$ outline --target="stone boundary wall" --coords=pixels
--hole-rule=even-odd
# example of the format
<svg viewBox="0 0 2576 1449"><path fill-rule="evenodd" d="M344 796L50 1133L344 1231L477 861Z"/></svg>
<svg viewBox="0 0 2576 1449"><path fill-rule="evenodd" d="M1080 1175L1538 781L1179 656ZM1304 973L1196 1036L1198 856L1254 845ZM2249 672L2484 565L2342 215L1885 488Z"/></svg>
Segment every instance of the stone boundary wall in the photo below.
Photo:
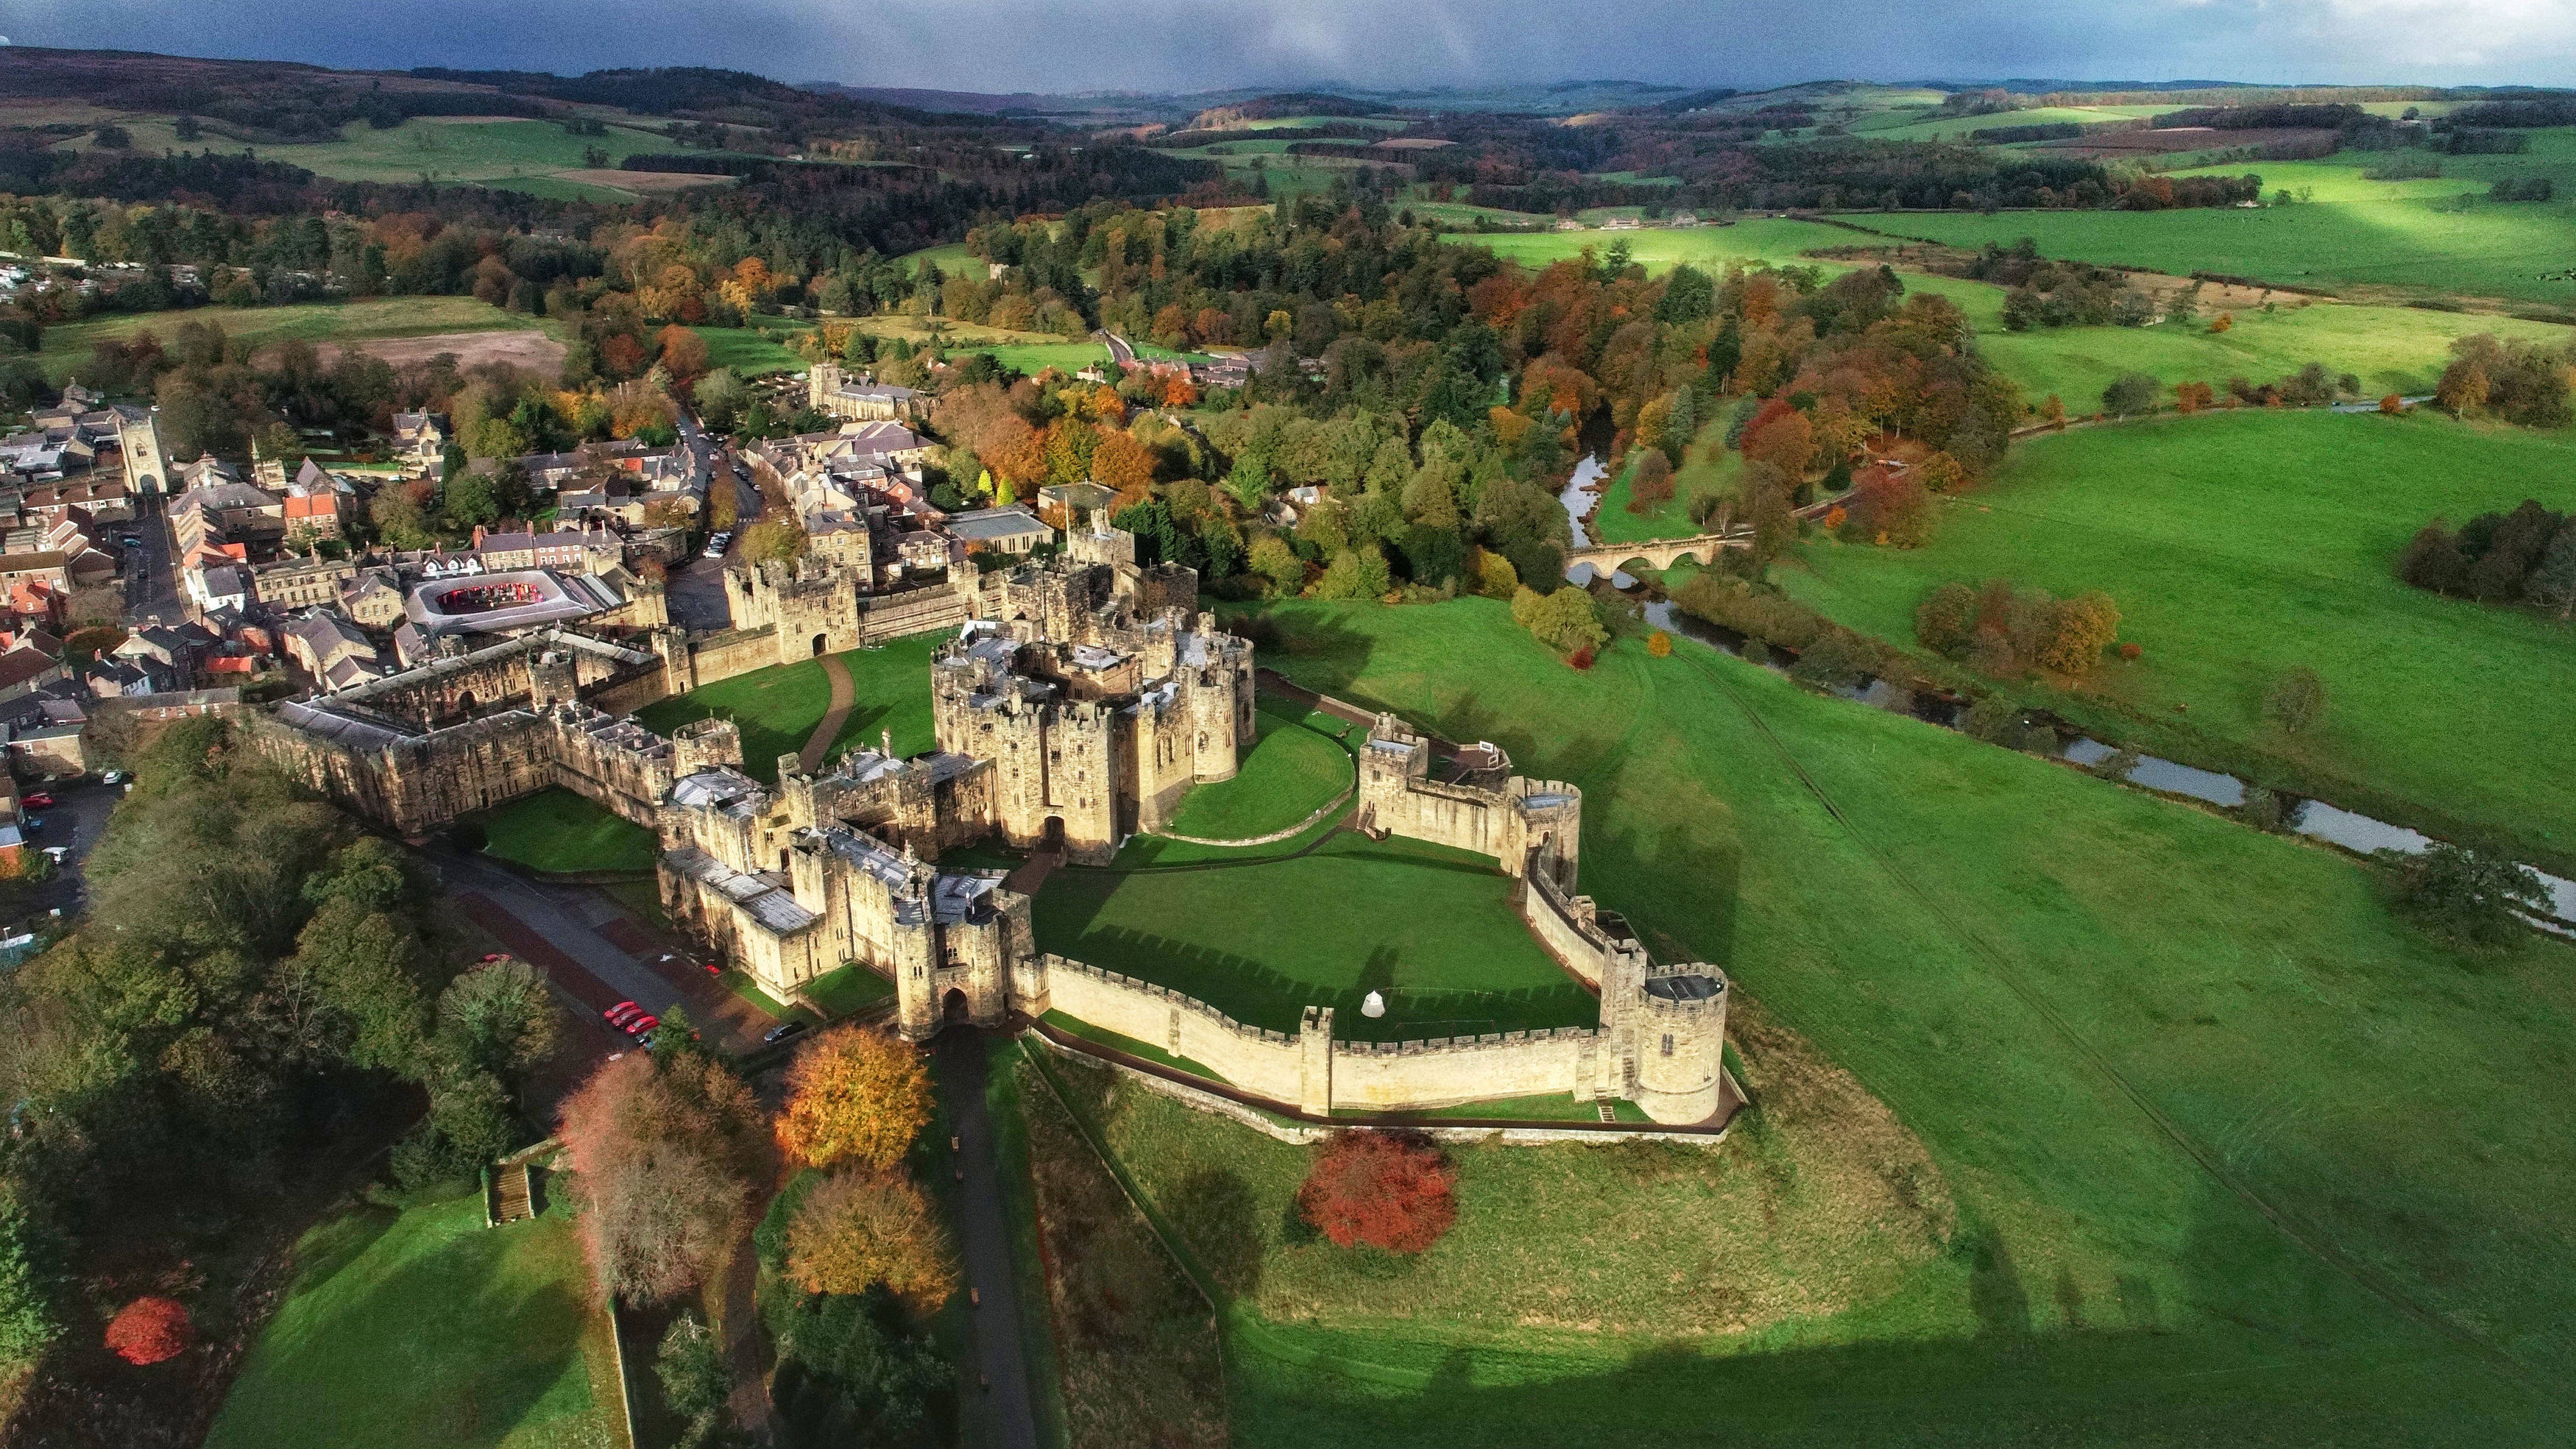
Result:
<svg viewBox="0 0 2576 1449"><path fill-rule="evenodd" d="M1585 1091L1601 1046L1599 1031L1584 1027L1386 1043L1332 1042L1326 1029L1289 1035L1244 1024L1181 992L1057 955L1041 956L1048 1007L1093 1027L1134 1039L1200 1064L1249 1094L1323 1111L1344 1108L1396 1111L1449 1106L1485 1098Z"/></svg>
<svg viewBox="0 0 2576 1449"><path fill-rule="evenodd" d="M1218 847L1252 847L1280 842L1303 833L1349 803L1358 788L1356 779L1332 800L1295 825L1260 836L1240 839L1214 839L1185 835L1166 830L1146 832L1162 838L1199 845Z"/></svg>
<svg viewBox="0 0 2576 1449"><path fill-rule="evenodd" d="M970 592L953 580L944 586L916 589L888 595L861 595L857 601L859 612L859 642L863 646L920 633L962 626L970 616Z"/></svg>
<svg viewBox="0 0 2576 1449"><path fill-rule="evenodd" d="M770 666L778 662L773 626L762 626L755 629L734 631L689 641L696 687L701 687Z"/></svg>
<svg viewBox="0 0 2576 1449"><path fill-rule="evenodd" d="M1603 985L1609 951L1609 942L1592 919L1589 897L1568 898L1546 870L1533 870L1524 878L1517 902L1520 913L1535 935L1565 968L1597 992Z"/></svg>
<svg viewBox="0 0 2576 1449"><path fill-rule="evenodd" d="M1298 1102L1303 1089L1302 1053L1298 1038L1240 1023L1209 1005L1171 989L1050 954L1042 958L1049 1007L1098 1028L1141 1041L1200 1064L1247 1091L1282 1101Z"/></svg>
<svg viewBox="0 0 2576 1449"><path fill-rule="evenodd" d="M1067 1059L1109 1067L1131 1081L1195 1110L1228 1118L1281 1142L1310 1146L1348 1128L1289 1121L1226 1096L1061 1043L1033 1027L1023 1032L1021 1037ZM1510 1145L1568 1145L1605 1146L1634 1141L1660 1141L1714 1147L1726 1140L1727 1127L1713 1131L1646 1126L1554 1127L1535 1122L1527 1126L1441 1126L1436 1120L1404 1124L1438 1141L1461 1143L1495 1141ZM1739 1088L1733 1100L1744 1101ZM1353 1121L1352 1127L1372 1125Z"/></svg>

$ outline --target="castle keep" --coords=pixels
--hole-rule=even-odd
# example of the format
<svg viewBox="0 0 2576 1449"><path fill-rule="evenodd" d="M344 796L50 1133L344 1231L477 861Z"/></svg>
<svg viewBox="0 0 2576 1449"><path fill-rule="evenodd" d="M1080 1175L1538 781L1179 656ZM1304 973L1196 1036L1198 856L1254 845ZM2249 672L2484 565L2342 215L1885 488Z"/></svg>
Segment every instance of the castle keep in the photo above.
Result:
<svg viewBox="0 0 2576 1449"><path fill-rule="evenodd" d="M1056 1011L1200 1062L1241 1089L1310 1112L1419 1109L1529 1093L1631 1099L1660 1122L1702 1123L1720 1108L1727 983L1713 966L1656 964L1623 920L1577 893L1582 796L1573 785L1518 776L1499 747L1450 750L1380 714L1359 753L1354 829L1435 842L1486 855L1517 880L1515 907L1549 951L1600 997L1599 1025L1402 1043L1338 1041L1330 1008L1308 1007L1295 1034L1246 1025L1168 989L1036 950L1029 902L998 871L942 869L942 854L991 839L1105 864L1131 834L1160 828L1192 784L1230 778L1255 731L1252 647L1186 607L1197 591L1189 570L1137 568L1128 536L1092 529L1057 558L983 574L964 588L976 615L931 665L937 749L909 759L861 748L816 774L783 756L774 789L745 774L736 727L709 719L665 739L594 702L675 674L677 645L657 634L652 652L553 630L253 720L251 736L271 757L352 807L414 834L549 786L563 786L657 832L659 890L668 915L784 999L820 975L855 963L891 978L899 1031L917 1041L958 1020L990 1026Z"/></svg>

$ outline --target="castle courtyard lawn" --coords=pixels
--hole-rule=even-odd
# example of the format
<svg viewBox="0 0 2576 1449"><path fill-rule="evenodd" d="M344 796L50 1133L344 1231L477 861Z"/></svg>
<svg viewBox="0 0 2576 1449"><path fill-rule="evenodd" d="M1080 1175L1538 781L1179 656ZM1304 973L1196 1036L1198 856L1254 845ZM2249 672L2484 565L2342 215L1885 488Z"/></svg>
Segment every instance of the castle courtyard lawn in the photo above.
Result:
<svg viewBox="0 0 2576 1449"><path fill-rule="evenodd" d="M778 757L799 752L828 712L831 686L820 662L804 660L763 668L646 706L635 717L648 727L666 736L683 725L713 716L733 719L741 730L745 772L766 785L776 785ZM928 678L929 657L949 635L932 633L890 641L881 648L852 651L838 657L852 677L854 705L827 752L827 762L853 746L876 747L883 731L892 730L898 756L926 751L934 745Z"/></svg>
<svg viewBox="0 0 2576 1449"><path fill-rule="evenodd" d="M653 833L564 788L552 787L489 812L482 820L486 852L543 872L573 872L652 869L657 848Z"/></svg>
<svg viewBox="0 0 2576 1449"><path fill-rule="evenodd" d="M1231 780L1193 785L1169 824L1169 833L1221 840L1247 839L1296 826L1348 789L1355 775L1350 753L1337 740L1347 723L1320 713L1296 717L1267 705L1256 711L1257 738Z"/></svg>
<svg viewBox="0 0 2576 1449"><path fill-rule="evenodd" d="M1342 831L1302 858L1281 859L1295 841L1226 854L1141 836L1120 853L1117 870L1059 868L1035 901L1034 922L1039 948L1183 991L1250 1025L1294 1033L1305 1005L1333 1006L1338 1037L1388 1041L1595 1023L1595 1002L1539 945L1510 903L1511 883L1488 857L1399 838L1380 842ZM1360 1008L1371 989L1384 994L1388 1014L1371 1021ZM1132 867L1183 860L1200 868L1138 871Z"/></svg>
<svg viewBox="0 0 2576 1449"><path fill-rule="evenodd" d="M413 1449L607 1449L624 1441L613 1424L619 1391L605 1313L593 1288L559 1183L543 1217L487 1229L479 1191L395 1212L366 1207L313 1229L295 1248L297 1275L282 1305L251 1351L206 1441L210 1449Z"/></svg>
<svg viewBox="0 0 2576 1449"><path fill-rule="evenodd" d="M2253 411L2083 430L2021 442L1993 482L1942 506L1932 544L1910 551L1810 542L1800 552L1809 569L1780 575L1793 595L1853 627L1912 647L1913 610L1936 583L2007 578L2061 595L2104 589L2123 611L2121 637L2144 648L2139 662L2106 661L2077 691L2041 690L2038 696L2080 722L2211 765L2237 764L2357 809L2393 810L2436 834L2495 834L2565 867L2576 866L2576 732L2564 727L2562 702L2576 696L2576 631L2554 618L2433 595L2396 580L2392 565L2411 534L2436 515L2457 523L2535 496L2552 509L2576 509L2576 435L2461 425L2438 417ZM2324 723L2287 737L2261 717L2266 685L2292 666L2313 667L2327 685Z"/></svg>
<svg viewBox="0 0 2576 1449"><path fill-rule="evenodd" d="M1626 916L1661 960L1716 963L1740 992L1729 1022L1754 1101L1720 1158L1787 1128L1756 1021L1793 1031L1887 1106L1929 1154L1957 1220L1930 1259L1788 1257L1821 1208L1902 1176L1844 1171L1847 1190L1821 1191L1795 1158L1744 1154L1764 1188L1674 1239L1643 1201L1600 1183L1583 1245L1485 1235L1479 1217L1543 1224L1462 1166L1460 1234L1476 1233L1478 1274L1459 1281L1395 1263L1299 1262L1275 1195L1298 1161L1248 1133L1217 1143L1136 1117L1120 1151L1168 1209L1175 1190L1261 1249L1232 1328L1229 1382L1238 1445L1591 1445L1627 1441L1793 1444L2375 1445L2566 1441L2568 1411L2546 1386L2575 1374L2576 1255L2575 1091L2559 1066L2576 1019L2576 948L2534 935L2468 960L2393 918L2367 865L1905 718L1818 695L1686 639L1660 661L1627 639L1577 673L1513 627L1501 603L1464 599L1428 607L1286 603L1265 610L1284 638L1262 661L1302 683L1462 738L1497 740L1524 774L1570 780L1586 794L1581 889ZM1830 1295L1803 1306L1776 1297L1780 1284Z"/></svg>

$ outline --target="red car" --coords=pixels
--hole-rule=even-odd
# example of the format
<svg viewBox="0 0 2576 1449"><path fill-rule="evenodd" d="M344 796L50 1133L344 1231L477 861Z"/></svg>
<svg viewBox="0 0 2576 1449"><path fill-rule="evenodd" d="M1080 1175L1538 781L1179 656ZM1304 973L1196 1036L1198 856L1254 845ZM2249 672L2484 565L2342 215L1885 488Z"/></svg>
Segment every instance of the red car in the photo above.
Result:
<svg viewBox="0 0 2576 1449"><path fill-rule="evenodd" d="M42 792L32 792L21 796L22 805L27 808L38 809L50 808L56 805L56 799L49 794Z"/></svg>
<svg viewBox="0 0 2576 1449"><path fill-rule="evenodd" d="M628 999L602 1012L604 1019L611 1024L622 1028L635 1018L644 1014L642 1008L632 1001Z"/></svg>
<svg viewBox="0 0 2576 1449"><path fill-rule="evenodd" d="M710 960L701 964L706 973L712 976L719 976L723 974L723 968L718 962Z"/></svg>
<svg viewBox="0 0 2576 1449"><path fill-rule="evenodd" d="M625 1023L625 1028L630 1035L640 1039L654 1030L659 1024L658 1018L650 1014L642 1014Z"/></svg>

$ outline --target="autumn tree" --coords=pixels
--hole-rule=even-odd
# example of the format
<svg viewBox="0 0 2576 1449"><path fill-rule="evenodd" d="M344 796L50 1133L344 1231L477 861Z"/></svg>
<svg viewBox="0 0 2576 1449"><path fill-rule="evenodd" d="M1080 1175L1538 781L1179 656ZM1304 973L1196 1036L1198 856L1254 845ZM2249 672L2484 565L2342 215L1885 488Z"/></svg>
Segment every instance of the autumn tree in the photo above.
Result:
<svg viewBox="0 0 2576 1449"><path fill-rule="evenodd" d="M745 555L754 562L787 562L801 555L808 545L808 535L802 525L791 516L756 523L744 536Z"/></svg>
<svg viewBox="0 0 2576 1449"><path fill-rule="evenodd" d="M2074 598L2054 602L2045 639L2036 652L2037 663L2067 675L2088 672L2099 660L2103 650L2116 641L2121 616L2110 596L2095 590Z"/></svg>
<svg viewBox="0 0 2576 1449"><path fill-rule="evenodd" d="M709 1057L684 1053L665 1060L634 1052L603 1065L563 1104L561 1126L585 1209L579 1218L594 1271L606 1288L638 1306L669 1301L708 1279L726 1260L748 1212L752 1184L768 1167L760 1104L740 1079Z"/></svg>
<svg viewBox="0 0 2576 1449"><path fill-rule="evenodd" d="M1439 1149L1419 1134L1359 1130L1336 1133L1319 1155L1296 1196L1301 1217L1339 1247L1366 1245L1394 1252L1419 1253L1433 1246L1455 1223L1454 1172Z"/></svg>
<svg viewBox="0 0 2576 1449"><path fill-rule="evenodd" d="M708 370L709 355L706 343L696 332L675 323L665 327L655 338L660 363L675 379L694 379Z"/></svg>
<svg viewBox="0 0 2576 1449"><path fill-rule="evenodd" d="M883 1170L901 1160L930 1116L931 1087L919 1053L910 1045L881 1032L846 1024L813 1038L789 1066L786 1104L774 1128L778 1144L793 1160L819 1168L850 1161Z"/></svg>
<svg viewBox="0 0 2576 1449"><path fill-rule="evenodd" d="M1917 640L1926 648L1945 655L1965 649L1972 640L1976 629L1978 606L1976 592L1963 584L1951 582L1938 585L1918 607L1916 613Z"/></svg>
<svg viewBox="0 0 2576 1449"><path fill-rule="evenodd" d="M1642 448L1630 472L1628 511L1636 513L1650 512L1672 498L1675 490L1670 462L1663 452L1654 448Z"/></svg>
<svg viewBox="0 0 2576 1449"><path fill-rule="evenodd" d="M796 1209L787 1233L786 1275L809 1293L856 1295L881 1283L918 1313L929 1313L956 1291L959 1279L954 1247L917 1186L894 1173L845 1168L808 1191Z"/></svg>
<svg viewBox="0 0 2576 1449"><path fill-rule="evenodd" d="M130 1363L142 1366L166 1361L186 1351L194 1335L187 1307L169 1297L149 1295L137 1298L118 1312L110 1321L105 1332L105 1346Z"/></svg>

